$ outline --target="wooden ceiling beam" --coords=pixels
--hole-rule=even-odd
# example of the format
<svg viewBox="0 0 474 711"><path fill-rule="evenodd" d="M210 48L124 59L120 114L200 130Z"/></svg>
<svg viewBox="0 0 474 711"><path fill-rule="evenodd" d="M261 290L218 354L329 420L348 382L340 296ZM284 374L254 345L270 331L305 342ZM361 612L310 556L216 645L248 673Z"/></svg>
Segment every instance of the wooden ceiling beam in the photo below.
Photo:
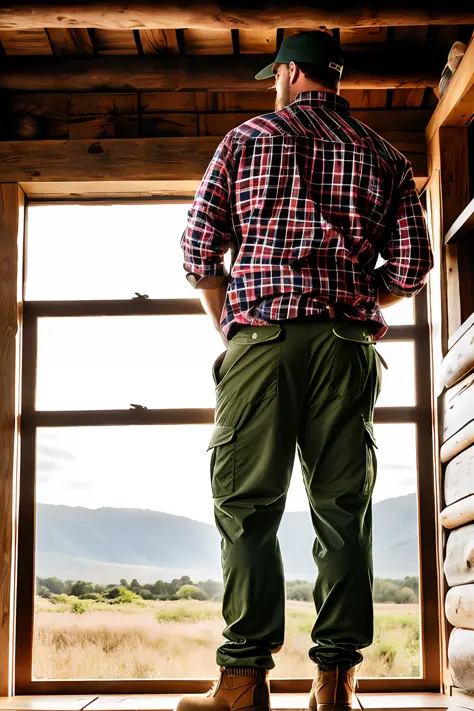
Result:
<svg viewBox="0 0 474 711"><path fill-rule="evenodd" d="M200 180L219 142L219 137L185 137L177 138L30 141L0 142L0 169L3 182L85 181L152 180ZM405 154L412 164L416 177L427 177L426 156L415 147L415 152Z"/></svg>
<svg viewBox="0 0 474 711"><path fill-rule="evenodd" d="M259 82L254 79L254 74L271 61L268 54L256 55L225 55L182 57L176 56L156 57L120 56L91 58L63 57L59 60L53 57L10 57L0 65L0 89L19 91L168 91L191 90L228 91L263 91L269 86L270 81ZM342 89L375 89L420 88L437 86L446 58L423 54L418 47L401 45L389 50L347 53L341 84ZM420 58L413 62L413 56Z"/></svg>
<svg viewBox="0 0 474 711"><path fill-rule="evenodd" d="M359 3L346 0L336 3L302 1L293 5L285 0L274 0L270 3L262 0L242 4L239 0L230 0L226 3L210 0L202 5L194 0L176 0L171 4L166 0L132 0L128 2L109 0L104 7L102 0L45 0L33 6L29 0L12 0L2 3L0 10L0 29L73 28L122 29L171 29L179 27L206 29L226 29L275 30L279 28L303 27L314 30L323 25L331 28L340 27L406 26L438 24L469 24L474 22L474 6L465 0L387 0L383 3Z"/></svg>

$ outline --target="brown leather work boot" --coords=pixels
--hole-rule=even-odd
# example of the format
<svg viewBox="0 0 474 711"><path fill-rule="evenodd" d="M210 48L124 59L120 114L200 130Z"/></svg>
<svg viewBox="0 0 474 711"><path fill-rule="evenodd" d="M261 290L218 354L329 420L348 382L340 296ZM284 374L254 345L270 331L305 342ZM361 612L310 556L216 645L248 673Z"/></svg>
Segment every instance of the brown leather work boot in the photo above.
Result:
<svg viewBox="0 0 474 711"><path fill-rule="evenodd" d="M181 699L176 707L176 711L242 711L270 711L270 700L269 685L267 680L268 670L255 668L230 668L220 667L220 676L211 689L206 695L196 695L186 696Z"/></svg>
<svg viewBox="0 0 474 711"><path fill-rule="evenodd" d="M310 697L309 707L310 711L350 711L352 708L352 697L355 690L356 680L356 666L350 669L346 669L339 667L332 668L328 671L323 671L317 666Z"/></svg>

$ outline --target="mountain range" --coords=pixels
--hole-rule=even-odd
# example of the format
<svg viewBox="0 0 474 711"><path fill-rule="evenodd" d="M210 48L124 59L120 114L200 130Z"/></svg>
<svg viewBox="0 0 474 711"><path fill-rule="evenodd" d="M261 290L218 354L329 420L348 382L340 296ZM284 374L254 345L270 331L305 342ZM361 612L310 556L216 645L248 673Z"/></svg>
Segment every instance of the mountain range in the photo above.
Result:
<svg viewBox="0 0 474 711"><path fill-rule="evenodd" d="M187 518L150 510L107 508L92 509L38 503L37 507L36 574L42 577L56 576L61 579L81 579L103 584L118 582L122 578L139 580L142 584L189 575L195 581L209 579L220 580L220 538L214 526ZM415 493L406 496L393 498L374 504L374 569L376 578L402 578L408 575L418 575L417 503ZM314 580L316 569L312 558L313 532L309 512L285 512L279 534L287 580Z"/></svg>

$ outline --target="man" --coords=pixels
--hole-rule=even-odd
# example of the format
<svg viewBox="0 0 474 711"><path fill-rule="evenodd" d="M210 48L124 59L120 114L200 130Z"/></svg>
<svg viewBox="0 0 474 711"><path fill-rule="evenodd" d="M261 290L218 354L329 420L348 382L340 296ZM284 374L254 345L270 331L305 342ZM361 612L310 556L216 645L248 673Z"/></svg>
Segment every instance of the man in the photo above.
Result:
<svg viewBox="0 0 474 711"><path fill-rule="evenodd" d="M221 676L207 696L181 699L179 711L269 710L268 671L274 667L273 656L283 645L285 593L282 564L277 536L297 449L300 458L316 536L313 552L318 571L314 592L317 619L313 629L310 656L316 666L309 708L324 711L350 708L356 668L363 660L359 650L371 644L373 638L371 497L377 473L372 418L380 387L380 366L374 344L387 330L380 308L419 293L432 266L432 254L410 164L394 147L352 116L348 102L338 95L343 62L340 45L328 32L299 33L284 40L275 61L255 77L262 80L275 74L276 112L252 119L228 133L218 148L198 190L181 243L189 282L200 289L201 301L229 348L212 367L216 388L216 424L210 445L212 484L216 522L222 537L225 641L216 654ZM229 246L234 250L230 276L222 260ZM386 262L375 269L379 253Z"/></svg>

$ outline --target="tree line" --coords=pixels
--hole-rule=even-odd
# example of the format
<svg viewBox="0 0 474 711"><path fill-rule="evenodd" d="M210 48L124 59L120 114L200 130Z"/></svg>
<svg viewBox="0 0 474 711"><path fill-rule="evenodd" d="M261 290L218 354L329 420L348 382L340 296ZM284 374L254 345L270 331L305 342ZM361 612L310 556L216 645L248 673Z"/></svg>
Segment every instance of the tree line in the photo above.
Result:
<svg viewBox="0 0 474 711"><path fill-rule="evenodd" d="M169 601L187 599L221 601L223 593L223 583L211 580L194 582L188 575L168 582L159 580L154 583L140 584L135 578L129 582L125 579L106 585L102 585L80 580L61 580L56 577L43 578L36 577L36 594L42 598L55 600L59 596L72 596L82 600L93 600L113 603L130 602L141 600L154 600ZM415 576L409 576L396 580L375 578L373 594L375 603L419 603L419 579ZM313 584L305 580L286 581L286 596L288 600L312 601Z"/></svg>

